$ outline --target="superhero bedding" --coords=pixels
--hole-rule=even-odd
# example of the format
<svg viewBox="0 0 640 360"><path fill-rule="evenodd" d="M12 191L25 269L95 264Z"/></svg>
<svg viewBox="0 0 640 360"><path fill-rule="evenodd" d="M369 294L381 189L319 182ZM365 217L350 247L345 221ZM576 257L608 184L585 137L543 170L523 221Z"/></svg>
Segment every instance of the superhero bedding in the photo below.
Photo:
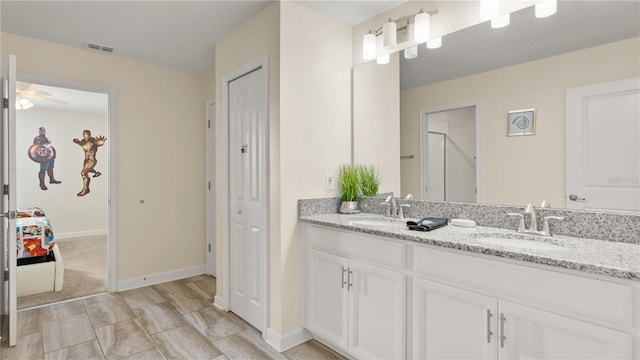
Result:
<svg viewBox="0 0 640 360"><path fill-rule="evenodd" d="M16 241L18 265L30 264L54 260L52 251L54 246L54 237L51 225L43 210L39 208L33 207L29 208L18 209L16 223Z"/></svg>
<svg viewBox="0 0 640 360"><path fill-rule="evenodd" d="M17 262L16 287L18 297L54 291L62 291L64 278L64 266L63 259L58 246L54 242L54 237L51 225L42 209L33 207L18 209L16 223L16 240Z"/></svg>

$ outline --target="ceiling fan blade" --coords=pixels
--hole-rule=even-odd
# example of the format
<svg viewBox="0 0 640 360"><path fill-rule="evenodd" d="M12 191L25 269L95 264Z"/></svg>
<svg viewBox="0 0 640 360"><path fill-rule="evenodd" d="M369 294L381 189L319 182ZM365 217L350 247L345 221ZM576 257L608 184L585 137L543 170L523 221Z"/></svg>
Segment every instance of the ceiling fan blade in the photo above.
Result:
<svg viewBox="0 0 640 360"><path fill-rule="evenodd" d="M19 91L26 91L29 89L31 84L24 82L16 81L16 89Z"/></svg>
<svg viewBox="0 0 640 360"><path fill-rule="evenodd" d="M66 105L68 103L65 101L60 100L44 97L45 96L36 95L34 96L30 96L30 98L34 99L48 102L62 105Z"/></svg>
<svg viewBox="0 0 640 360"><path fill-rule="evenodd" d="M21 92L25 97L44 96L51 96L51 93L48 92L43 90L23 90L25 91L18 90L18 92Z"/></svg>

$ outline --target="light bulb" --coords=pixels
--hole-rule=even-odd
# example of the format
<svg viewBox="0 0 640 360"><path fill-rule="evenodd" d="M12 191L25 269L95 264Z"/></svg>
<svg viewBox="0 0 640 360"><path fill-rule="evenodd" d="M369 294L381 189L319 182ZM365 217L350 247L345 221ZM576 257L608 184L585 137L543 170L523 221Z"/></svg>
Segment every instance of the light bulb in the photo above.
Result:
<svg viewBox="0 0 640 360"><path fill-rule="evenodd" d="M413 40L417 43L422 43L427 41L429 36L430 28L430 14L422 12L415 16L414 21L414 27Z"/></svg>
<svg viewBox="0 0 640 360"><path fill-rule="evenodd" d="M364 60L371 60L375 58L376 56L376 36L371 31L363 36L363 56Z"/></svg>
<svg viewBox="0 0 640 360"><path fill-rule="evenodd" d="M441 47L442 43L442 37L438 37L427 41L426 46L429 49L436 49Z"/></svg>
<svg viewBox="0 0 640 360"><path fill-rule="evenodd" d="M389 21L383 24L383 48L386 50L392 50L396 46L397 42L397 28L396 23L389 19Z"/></svg>
<svg viewBox="0 0 640 360"><path fill-rule="evenodd" d="M35 105L27 99L25 98L21 98L16 100L15 105L16 110L25 110L29 109Z"/></svg>
<svg viewBox="0 0 640 360"><path fill-rule="evenodd" d="M407 59L413 59L417 57L418 55L418 49L417 45L415 45L404 49L404 58Z"/></svg>

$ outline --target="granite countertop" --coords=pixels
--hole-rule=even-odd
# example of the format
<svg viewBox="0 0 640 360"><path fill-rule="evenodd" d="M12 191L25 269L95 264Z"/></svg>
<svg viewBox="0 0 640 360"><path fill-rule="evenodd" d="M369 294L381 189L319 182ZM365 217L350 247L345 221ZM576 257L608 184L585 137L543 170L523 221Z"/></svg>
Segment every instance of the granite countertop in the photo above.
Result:
<svg viewBox="0 0 640 360"><path fill-rule="evenodd" d="M412 231L407 229L405 224L409 219L394 219L374 214L345 215L341 214L305 215L299 218L303 222L408 241L512 259L613 277L640 281L640 245L627 243L562 236L543 237L518 234L513 230L486 227L464 228L449 225L429 232ZM538 242L536 248L526 248L500 245L481 241L487 238L502 238L508 236ZM553 249L546 249L547 244L556 245Z"/></svg>

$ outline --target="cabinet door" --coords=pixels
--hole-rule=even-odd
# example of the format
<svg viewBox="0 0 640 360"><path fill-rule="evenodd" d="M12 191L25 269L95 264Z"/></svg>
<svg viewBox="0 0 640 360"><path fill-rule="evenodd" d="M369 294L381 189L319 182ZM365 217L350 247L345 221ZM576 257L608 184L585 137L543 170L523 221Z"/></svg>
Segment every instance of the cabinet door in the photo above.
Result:
<svg viewBox="0 0 640 360"><path fill-rule="evenodd" d="M630 359L632 354L632 340L630 335L592 324L505 301L499 301L500 318L504 317L504 322L499 326L504 329L503 333L504 337L499 350L499 357L503 359Z"/></svg>
<svg viewBox="0 0 640 360"><path fill-rule="evenodd" d="M406 278L404 274L361 263L354 261L350 261L350 292L351 341L350 352L357 357L363 359L400 359L405 358L406 297Z"/></svg>
<svg viewBox="0 0 640 360"><path fill-rule="evenodd" d="M316 250L308 250L306 308L306 328L324 340L348 350L347 338L348 334L348 302L347 279L348 263L346 259Z"/></svg>
<svg viewBox="0 0 640 360"><path fill-rule="evenodd" d="M433 282L415 278L413 289L413 357L417 359L495 359L497 355L497 342L498 338L497 321L497 299Z"/></svg>

